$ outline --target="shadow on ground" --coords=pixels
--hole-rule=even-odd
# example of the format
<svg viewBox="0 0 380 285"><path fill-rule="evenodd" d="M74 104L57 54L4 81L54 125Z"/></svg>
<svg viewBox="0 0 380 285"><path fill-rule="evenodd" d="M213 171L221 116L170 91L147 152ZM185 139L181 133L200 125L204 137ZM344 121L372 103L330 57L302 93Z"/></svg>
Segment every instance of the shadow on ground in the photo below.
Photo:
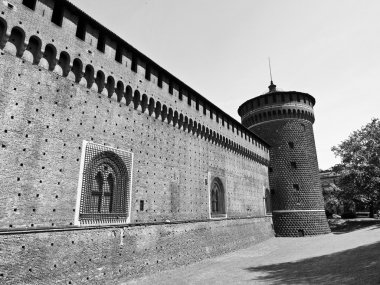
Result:
<svg viewBox="0 0 380 285"><path fill-rule="evenodd" d="M291 262L246 268L247 271L258 273L263 276L258 277L253 280L259 281L271 284L380 284L380 242L328 255L305 259L295 262Z"/></svg>
<svg viewBox="0 0 380 285"><path fill-rule="evenodd" d="M342 234L347 233L361 229L369 227L373 227L372 230L375 229L380 228L380 220L358 220L360 221L352 220L347 220L343 223L337 224L330 224L330 226L332 233L337 234Z"/></svg>

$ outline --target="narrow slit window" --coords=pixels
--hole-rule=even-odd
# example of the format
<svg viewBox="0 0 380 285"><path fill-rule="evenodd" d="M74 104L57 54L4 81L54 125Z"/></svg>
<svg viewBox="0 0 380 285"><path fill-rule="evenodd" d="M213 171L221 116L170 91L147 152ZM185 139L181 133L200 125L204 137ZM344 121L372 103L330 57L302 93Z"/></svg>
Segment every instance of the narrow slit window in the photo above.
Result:
<svg viewBox="0 0 380 285"><path fill-rule="evenodd" d="M293 169L297 169L297 165L296 162L292 161L291 164L291 168Z"/></svg>
<svg viewBox="0 0 380 285"><path fill-rule="evenodd" d="M297 184L293 184L293 188L295 191L299 191L299 185Z"/></svg>

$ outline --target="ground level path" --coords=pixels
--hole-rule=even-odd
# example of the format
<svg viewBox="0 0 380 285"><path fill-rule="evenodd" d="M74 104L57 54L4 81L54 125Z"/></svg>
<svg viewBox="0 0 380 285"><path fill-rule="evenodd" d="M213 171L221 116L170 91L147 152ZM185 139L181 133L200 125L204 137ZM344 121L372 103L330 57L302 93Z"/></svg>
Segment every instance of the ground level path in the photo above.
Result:
<svg viewBox="0 0 380 285"><path fill-rule="evenodd" d="M159 273L134 280L123 284L253 284L380 284L380 224L376 224L346 231L335 232L327 235L301 238L274 238L245 249L183 267Z"/></svg>

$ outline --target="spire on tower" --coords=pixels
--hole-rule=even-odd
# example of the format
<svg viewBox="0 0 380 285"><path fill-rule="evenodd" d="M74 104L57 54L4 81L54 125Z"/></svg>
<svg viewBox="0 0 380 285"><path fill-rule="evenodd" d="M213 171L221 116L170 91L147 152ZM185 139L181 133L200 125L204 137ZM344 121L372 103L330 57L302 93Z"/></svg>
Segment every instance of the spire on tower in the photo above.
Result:
<svg viewBox="0 0 380 285"><path fill-rule="evenodd" d="M272 76L271 67L270 57L268 57L269 64L270 76L271 81L269 82L271 83L269 87L268 85L269 91L270 92L275 92L276 90L276 85L273 84Z"/></svg>

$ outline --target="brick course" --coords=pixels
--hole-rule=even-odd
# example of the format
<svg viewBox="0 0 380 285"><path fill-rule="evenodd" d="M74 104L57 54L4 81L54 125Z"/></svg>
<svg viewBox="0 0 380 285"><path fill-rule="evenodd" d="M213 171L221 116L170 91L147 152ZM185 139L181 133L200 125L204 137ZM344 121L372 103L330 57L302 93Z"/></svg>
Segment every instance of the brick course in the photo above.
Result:
<svg viewBox="0 0 380 285"><path fill-rule="evenodd" d="M269 146L265 141L253 134L206 99L126 43L121 64L115 61L115 52L121 41L114 34L106 43L105 53L96 50L96 43L100 31L112 34L103 27L88 26L84 42L74 36L79 17L87 17L68 2L61 28L50 21L55 1L45 0L37 1L35 11L24 6L21 0L15 0L13 8L1 4L0 27L0 177L0 248L8 252L1 262L0 283L21 283L41 284L62 283L114 283L151 272L181 265L250 245L272 236L271 218L266 217L263 200L264 189L269 187L268 174ZM84 140L132 152L134 156L132 178L130 225L81 227L74 226L82 147ZM209 199L210 177L220 177L225 189L227 220L210 220ZM32 35L42 44L34 55L28 47L33 42ZM68 75L60 57L63 53L70 57ZM138 57L135 73L131 68L133 56ZM104 74L104 78L92 83L99 70ZM52 60L45 53L49 50L57 51ZM145 73L151 64L151 78L147 80ZM157 85L159 77L163 78L162 88ZM140 210L140 202L144 201L144 211ZM16 35L22 35L19 44ZM93 76L87 73L94 68Z"/></svg>

